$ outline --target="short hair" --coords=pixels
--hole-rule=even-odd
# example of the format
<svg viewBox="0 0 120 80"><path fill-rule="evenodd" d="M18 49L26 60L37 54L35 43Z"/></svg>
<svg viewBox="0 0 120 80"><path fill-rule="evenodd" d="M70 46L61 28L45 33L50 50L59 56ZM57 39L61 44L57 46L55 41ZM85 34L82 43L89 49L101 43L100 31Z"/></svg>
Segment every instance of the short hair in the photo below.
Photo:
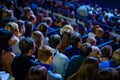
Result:
<svg viewBox="0 0 120 80"><path fill-rule="evenodd" d="M47 76L48 72L46 68L44 66L36 65L38 66L33 66L29 69L27 77L27 80L47 80Z"/></svg>
<svg viewBox="0 0 120 80"><path fill-rule="evenodd" d="M42 32L44 36L45 31L46 33L48 29L48 27L47 23L40 23L37 28L37 30Z"/></svg>
<svg viewBox="0 0 120 80"><path fill-rule="evenodd" d="M70 39L70 44L75 47L79 46L78 45L78 42L82 42L82 40L81 35L77 32L73 33L73 34Z"/></svg>
<svg viewBox="0 0 120 80"><path fill-rule="evenodd" d="M36 48L35 47L35 43L34 39L30 37L26 37L26 38L21 39L19 43L19 47L22 53L23 54L27 54L29 50Z"/></svg>
<svg viewBox="0 0 120 80"><path fill-rule="evenodd" d="M50 36L49 39L49 44L52 48L56 48L56 47L59 43L60 45L61 39L60 35L56 34L54 34Z"/></svg>
<svg viewBox="0 0 120 80"><path fill-rule="evenodd" d="M98 55L101 57L101 53L100 49L96 46L92 46L92 55L90 55L96 58L99 58Z"/></svg>
<svg viewBox="0 0 120 80"><path fill-rule="evenodd" d="M112 47L110 45L106 45L102 47L101 48L102 57L105 57L110 58L110 57L112 53Z"/></svg>
<svg viewBox="0 0 120 80"><path fill-rule="evenodd" d="M52 48L50 46L44 45L40 47L39 46L38 53L38 60L40 60L40 62L42 61L46 61L50 58L49 57L53 55Z"/></svg>
<svg viewBox="0 0 120 80"><path fill-rule="evenodd" d="M112 61L118 65L120 65L120 49L118 49L114 51L112 57Z"/></svg>
<svg viewBox="0 0 120 80"><path fill-rule="evenodd" d="M36 46L39 47L39 46L43 45L43 38L44 38L43 34L39 31L34 31L31 36L35 41Z"/></svg>
<svg viewBox="0 0 120 80"><path fill-rule="evenodd" d="M97 35L98 35L104 32L102 28L96 28L95 33Z"/></svg>
<svg viewBox="0 0 120 80"><path fill-rule="evenodd" d="M88 37L86 40L86 42L91 44L92 45L96 45L96 39L93 37Z"/></svg>
<svg viewBox="0 0 120 80"><path fill-rule="evenodd" d="M52 18L50 17L46 17L44 18L44 22L46 22L48 24L52 24L53 22Z"/></svg>
<svg viewBox="0 0 120 80"><path fill-rule="evenodd" d="M90 55L91 51L92 53L92 48L91 44L87 43L83 43L80 49L81 51L81 55L86 56Z"/></svg>

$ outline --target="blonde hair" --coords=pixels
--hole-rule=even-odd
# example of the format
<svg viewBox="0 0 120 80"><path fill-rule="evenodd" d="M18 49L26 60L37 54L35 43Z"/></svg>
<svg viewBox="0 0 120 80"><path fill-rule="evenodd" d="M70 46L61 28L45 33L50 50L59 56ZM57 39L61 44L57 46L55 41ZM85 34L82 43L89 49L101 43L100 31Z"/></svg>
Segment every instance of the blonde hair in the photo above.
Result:
<svg viewBox="0 0 120 80"><path fill-rule="evenodd" d="M102 54L101 53L100 49L96 46L92 46L92 52L91 56L96 58L100 58Z"/></svg>
<svg viewBox="0 0 120 80"><path fill-rule="evenodd" d="M63 26L63 27L60 31L61 36L65 31L67 32L70 32L72 35L74 32L74 30L72 26L70 25L67 25Z"/></svg>
<svg viewBox="0 0 120 80"><path fill-rule="evenodd" d="M119 65L120 65L120 49L118 49L114 51L112 57L112 61Z"/></svg>
<svg viewBox="0 0 120 80"><path fill-rule="evenodd" d="M12 31L13 34L18 35L19 31L18 24L14 22L10 22L5 25L5 29L7 29L11 31Z"/></svg>

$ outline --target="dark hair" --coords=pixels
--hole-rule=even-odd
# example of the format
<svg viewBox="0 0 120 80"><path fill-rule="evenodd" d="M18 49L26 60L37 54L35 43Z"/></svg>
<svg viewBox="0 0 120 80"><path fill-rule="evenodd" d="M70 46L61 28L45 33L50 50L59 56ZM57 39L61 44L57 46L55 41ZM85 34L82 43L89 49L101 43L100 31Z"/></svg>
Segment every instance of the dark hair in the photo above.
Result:
<svg viewBox="0 0 120 80"><path fill-rule="evenodd" d="M60 35L56 34L54 34L50 36L49 39L49 44L52 48L56 48L56 46L60 43L61 39Z"/></svg>
<svg viewBox="0 0 120 80"><path fill-rule="evenodd" d="M70 39L70 44L75 47L79 46L78 45L78 42L82 42L82 40L81 35L77 32L73 33L73 34Z"/></svg>
<svg viewBox="0 0 120 80"><path fill-rule="evenodd" d="M43 66L37 65L39 66L33 66L29 69L27 79L25 80L47 80L47 69Z"/></svg>
<svg viewBox="0 0 120 80"><path fill-rule="evenodd" d="M21 49L22 54L26 54L30 49L34 49L35 45L34 39L30 37L26 37L26 38L21 39L19 45L20 51Z"/></svg>
<svg viewBox="0 0 120 80"><path fill-rule="evenodd" d="M110 57L112 53L111 54L112 50L112 47L109 45L105 45L107 46L103 46L101 49L102 55L102 57L105 57L110 58Z"/></svg>
<svg viewBox="0 0 120 80"><path fill-rule="evenodd" d="M11 51L11 49L9 45L8 41L13 35L11 31L7 30L3 29L5 28L0 28L0 55L2 52L2 50L9 51Z"/></svg>
<svg viewBox="0 0 120 80"><path fill-rule="evenodd" d="M42 32L45 37L46 35L46 33L48 29L48 27L47 23L40 23L37 28L37 30Z"/></svg>
<svg viewBox="0 0 120 80"><path fill-rule="evenodd" d="M82 45L80 49L81 49L81 55L86 56L87 56L91 53L89 52L92 52L92 47L90 43L86 43L82 44Z"/></svg>
<svg viewBox="0 0 120 80"><path fill-rule="evenodd" d="M97 74L94 75L93 80L119 80L119 72L114 68L106 68L99 70Z"/></svg>
<svg viewBox="0 0 120 80"><path fill-rule="evenodd" d="M53 55L52 48L46 45L41 46L38 50L38 59L41 61L39 62L43 61L47 61L49 57Z"/></svg>
<svg viewBox="0 0 120 80"><path fill-rule="evenodd" d="M96 58L92 57L87 57L89 58L86 58L84 62L82 64L78 71L69 77L67 80L92 80L93 75L96 74L97 70L98 72L98 66L99 64Z"/></svg>

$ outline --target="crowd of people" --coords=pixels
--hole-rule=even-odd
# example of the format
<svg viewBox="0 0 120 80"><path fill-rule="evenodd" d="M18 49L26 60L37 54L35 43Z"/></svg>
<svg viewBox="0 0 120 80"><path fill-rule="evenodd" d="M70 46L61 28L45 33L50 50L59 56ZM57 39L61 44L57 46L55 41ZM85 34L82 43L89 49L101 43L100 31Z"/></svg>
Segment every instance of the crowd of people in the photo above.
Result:
<svg viewBox="0 0 120 80"><path fill-rule="evenodd" d="M86 4L86 0L4 0L0 1L0 14L1 12L0 19L0 80L119 80L120 78L120 37L110 34L112 33L119 34L120 24L120 15L119 10L115 9L106 9L99 6L98 5ZM100 45L110 41L110 43L100 46ZM67 18L60 17L60 15L67 17ZM40 10L41 7L45 10ZM58 16L54 14L55 12Z"/></svg>

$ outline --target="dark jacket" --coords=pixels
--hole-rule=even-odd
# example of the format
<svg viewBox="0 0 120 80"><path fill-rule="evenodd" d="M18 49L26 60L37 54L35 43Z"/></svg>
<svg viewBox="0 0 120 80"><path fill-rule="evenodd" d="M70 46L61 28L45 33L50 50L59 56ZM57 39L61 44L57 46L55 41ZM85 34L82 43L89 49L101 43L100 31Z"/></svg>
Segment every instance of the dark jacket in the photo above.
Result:
<svg viewBox="0 0 120 80"><path fill-rule="evenodd" d="M20 56L16 56L12 63L12 69L13 75L15 78L15 80L25 80L27 76L28 71L30 68L31 67L39 64L36 62L35 63L35 59L33 57L24 55L21 54Z"/></svg>

